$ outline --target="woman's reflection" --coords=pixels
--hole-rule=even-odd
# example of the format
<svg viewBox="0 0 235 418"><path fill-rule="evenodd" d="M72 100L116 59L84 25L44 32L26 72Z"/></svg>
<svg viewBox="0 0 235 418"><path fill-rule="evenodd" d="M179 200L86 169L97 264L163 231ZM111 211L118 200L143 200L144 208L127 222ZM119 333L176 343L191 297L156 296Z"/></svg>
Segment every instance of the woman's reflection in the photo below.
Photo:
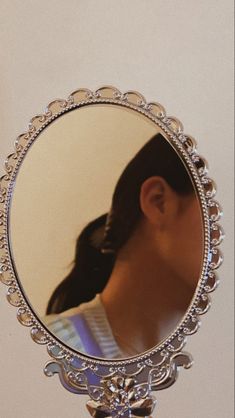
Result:
<svg viewBox="0 0 235 418"><path fill-rule="evenodd" d="M145 144L129 163L118 180L112 199L111 210L88 224L77 239L76 254L72 271L55 290L50 299L44 321L51 332L72 348L96 357L109 358L122 358L136 355L151 348L172 332L185 313L194 293L200 273L203 250L203 238L200 206L190 177L183 163L173 148L161 134L157 134ZM94 199L99 199L97 190Z"/></svg>

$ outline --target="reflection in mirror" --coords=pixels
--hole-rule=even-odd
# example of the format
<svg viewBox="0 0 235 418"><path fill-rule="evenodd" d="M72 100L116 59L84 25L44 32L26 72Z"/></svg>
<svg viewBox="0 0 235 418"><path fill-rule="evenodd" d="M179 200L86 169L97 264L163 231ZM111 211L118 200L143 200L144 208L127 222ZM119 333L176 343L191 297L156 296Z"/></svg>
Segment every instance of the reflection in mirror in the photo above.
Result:
<svg viewBox="0 0 235 418"><path fill-rule="evenodd" d="M51 333L74 350L96 357L109 359L130 357L142 353L158 344L172 332L183 317L189 306L195 291L200 275L203 256L203 226L200 205L193 183L184 163L159 127L145 116L136 111L122 106L97 104L76 109L58 118L42 131L28 152L17 175L11 209L11 245L16 271L31 307Z"/></svg>

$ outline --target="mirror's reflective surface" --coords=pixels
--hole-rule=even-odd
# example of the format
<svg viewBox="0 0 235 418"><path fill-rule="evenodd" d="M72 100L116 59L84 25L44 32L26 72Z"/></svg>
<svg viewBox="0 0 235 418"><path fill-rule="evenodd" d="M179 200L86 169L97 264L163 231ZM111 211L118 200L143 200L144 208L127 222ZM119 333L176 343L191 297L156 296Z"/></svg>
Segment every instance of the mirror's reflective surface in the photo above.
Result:
<svg viewBox="0 0 235 418"><path fill-rule="evenodd" d="M59 117L41 132L25 156L16 178L10 210L10 243L17 276L33 310L52 334L71 348L95 357L111 359L134 356L154 347L170 334L182 319L192 300L200 275L203 258L203 225L200 204L191 177L182 160L167 139L167 135L150 119L136 111L123 106L107 104L91 104L71 111Z"/></svg>

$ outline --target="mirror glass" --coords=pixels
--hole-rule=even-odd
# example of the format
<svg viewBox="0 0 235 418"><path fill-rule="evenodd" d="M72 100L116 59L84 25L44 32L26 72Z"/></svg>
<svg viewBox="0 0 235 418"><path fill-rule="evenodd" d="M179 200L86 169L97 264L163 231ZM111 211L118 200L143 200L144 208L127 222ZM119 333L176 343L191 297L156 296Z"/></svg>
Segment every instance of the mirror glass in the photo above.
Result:
<svg viewBox="0 0 235 418"><path fill-rule="evenodd" d="M203 258L203 224L200 204L191 176L182 159L170 143L166 134L149 118L135 110L120 105L95 103L78 108L59 116L43 130L31 146L22 162L15 181L11 203L9 231L11 250L16 274L28 301L34 312L51 333L70 348L93 357L115 359L131 357L151 349L172 333L182 319L192 300L200 276Z"/></svg>

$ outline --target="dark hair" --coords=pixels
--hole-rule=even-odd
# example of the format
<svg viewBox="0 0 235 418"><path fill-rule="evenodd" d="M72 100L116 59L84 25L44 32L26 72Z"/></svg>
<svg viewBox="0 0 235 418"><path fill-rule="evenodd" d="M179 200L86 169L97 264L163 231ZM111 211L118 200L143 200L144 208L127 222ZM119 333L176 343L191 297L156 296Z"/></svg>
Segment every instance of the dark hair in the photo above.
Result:
<svg viewBox="0 0 235 418"><path fill-rule="evenodd" d="M88 224L82 231L77 240L74 264L72 270L64 280L57 286L50 299L45 313L58 313L88 301L103 290L111 274L115 261L117 251L122 247L131 235L142 215L139 199L141 185L146 179L152 176L162 176L177 194L186 195L192 193L194 189L191 179L183 162L173 147L159 132L147 142L130 161L119 178L115 188L109 213L103 214Z"/></svg>

